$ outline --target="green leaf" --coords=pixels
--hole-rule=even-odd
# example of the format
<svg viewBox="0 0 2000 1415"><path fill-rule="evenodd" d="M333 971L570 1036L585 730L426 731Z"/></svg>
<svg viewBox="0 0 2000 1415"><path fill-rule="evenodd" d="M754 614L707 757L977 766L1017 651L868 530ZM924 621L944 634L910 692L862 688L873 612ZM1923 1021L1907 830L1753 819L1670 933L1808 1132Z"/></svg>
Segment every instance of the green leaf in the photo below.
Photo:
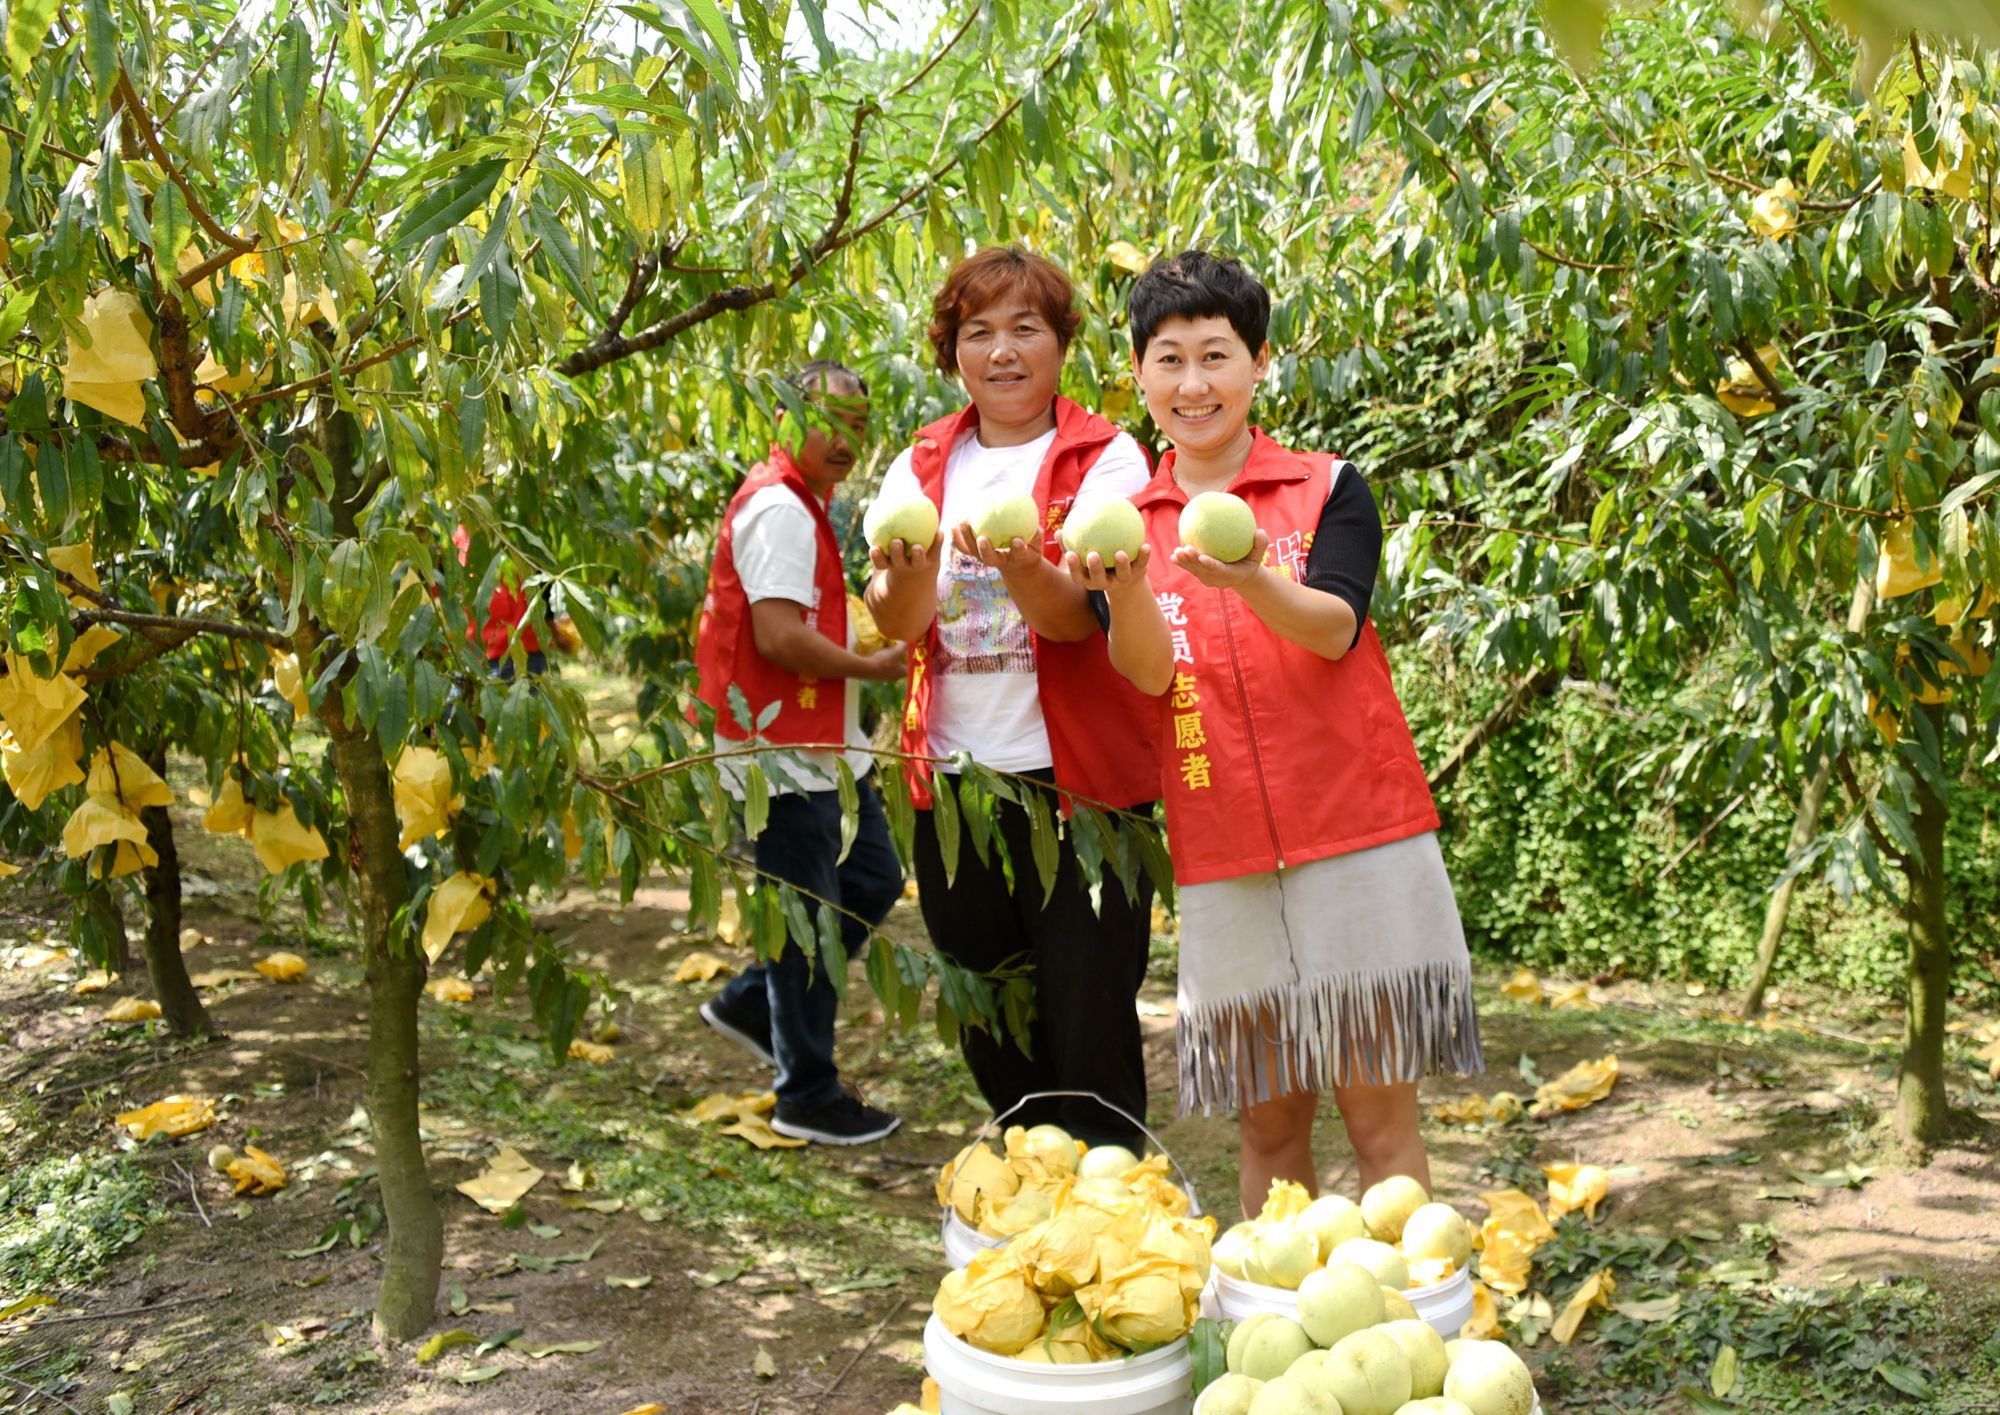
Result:
<svg viewBox="0 0 2000 1415"><path fill-rule="evenodd" d="M753 759L745 770L743 777L743 805L744 835L753 842L762 834L768 821L771 793L760 765Z"/></svg>
<svg viewBox="0 0 2000 1415"><path fill-rule="evenodd" d="M816 50L822 68L831 68L837 63L838 54L830 42L825 27L823 10L817 0L799 0L801 12Z"/></svg>
<svg viewBox="0 0 2000 1415"><path fill-rule="evenodd" d="M729 67L731 74L735 73L739 59L734 30L712 0L677 0L691 12L706 32Z"/></svg>
<svg viewBox="0 0 2000 1415"><path fill-rule="evenodd" d="M419 1364L428 1364L446 1351L463 1346L476 1344L479 1340L476 1334L464 1329L452 1329L433 1335L420 1346L416 1358Z"/></svg>
<svg viewBox="0 0 2000 1415"><path fill-rule="evenodd" d="M845 862L858 833L859 793L854 775L844 753L836 756L836 782L837 798L841 812L840 841L836 864Z"/></svg>
<svg viewBox="0 0 2000 1415"><path fill-rule="evenodd" d="M1954 488L1944 499L1940 506L1940 516L1948 516L1957 511L1980 493L2000 479L2000 469L1994 469L1982 473ZM0 343L10 336L6 331L6 315L0 315ZM13 302L9 303L7 314L11 315Z"/></svg>
<svg viewBox="0 0 2000 1415"><path fill-rule="evenodd" d="M526 219L530 232L541 242L541 253L548 258L562 284L580 300L588 302L596 298L588 287L588 272L584 256L557 214L553 212L537 197L528 207Z"/></svg>
<svg viewBox="0 0 2000 1415"><path fill-rule="evenodd" d="M625 212L634 230L643 236L658 233L664 219L666 195L666 180L660 139L650 134L639 134L626 139L619 153L619 177Z"/></svg>
<svg viewBox="0 0 2000 1415"><path fill-rule="evenodd" d="M1922 1372L1911 1366L1893 1362L1885 1362L1874 1368L1874 1374L1900 1392L1921 1399L1931 1399L1935 1393L1934 1387Z"/></svg>
<svg viewBox="0 0 2000 1415"><path fill-rule="evenodd" d="M60 446L51 441L43 441L37 450L36 465L36 479L46 527L52 536L68 528L72 514L69 481L65 455Z"/></svg>
<svg viewBox="0 0 2000 1415"><path fill-rule="evenodd" d="M1227 1371L1224 1335L1221 1324L1205 1317L1197 1320L1190 1334L1190 1352L1193 1362L1193 1391L1198 1395Z"/></svg>
<svg viewBox="0 0 2000 1415"><path fill-rule="evenodd" d="M958 867L961 839L961 822L958 802L949 777L941 773L933 780L933 825L947 882L954 881Z"/></svg>
<svg viewBox="0 0 2000 1415"><path fill-rule="evenodd" d="M466 286L475 283L493 262L494 256L506 239L513 211L514 193L510 191L503 194L489 221L488 226L461 278Z"/></svg>
<svg viewBox="0 0 2000 1415"><path fill-rule="evenodd" d="M1715 1397L1706 1391L1693 1386L1682 1386L1679 1394L1690 1410L1703 1415L1738 1415L1738 1407Z"/></svg>
<svg viewBox="0 0 2000 1415"><path fill-rule="evenodd" d="M602 1340L578 1340L523 1346L519 1348L525 1355L538 1360L557 1354L587 1354L595 1351L607 1344Z"/></svg>
<svg viewBox="0 0 2000 1415"><path fill-rule="evenodd" d="M9 13L5 35L5 43L9 65L17 79L25 76L36 54L42 47L47 38L59 6L59 0L13 0Z"/></svg>
<svg viewBox="0 0 2000 1415"><path fill-rule="evenodd" d="M252 158L259 176L268 182L278 179L286 141L287 123L283 110L283 99L278 73L271 69L262 69L254 76L248 113Z"/></svg>
<svg viewBox="0 0 2000 1415"><path fill-rule="evenodd" d="M153 247L156 263L165 276L175 270L178 257L192 236L193 222L184 196L176 183L169 181L162 184L153 201L151 216Z"/></svg>
<svg viewBox="0 0 2000 1415"><path fill-rule="evenodd" d="M388 242L392 252L427 240L461 221L488 198L506 165L506 159L492 158L471 164L450 181L431 191L409 208Z"/></svg>
<svg viewBox="0 0 2000 1415"><path fill-rule="evenodd" d="M503 1374L504 1368L497 1365L476 1368L451 1374L448 1378L462 1385L473 1385L487 1382Z"/></svg>
<svg viewBox="0 0 2000 1415"><path fill-rule="evenodd" d="M39 287L32 286L17 290L0 310L0 344L8 343L19 334L39 295Z"/></svg>
<svg viewBox="0 0 2000 1415"><path fill-rule="evenodd" d="M525 1333L525 1328L518 1327L508 1330L500 1335L480 1342L474 1353L475 1358L505 1347L509 1345Z"/></svg>
<svg viewBox="0 0 2000 1415"><path fill-rule="evenodd" d="M84 9L85 57L88 70L101 102L109 95L114 86L121 61L118 51L118 28L106 0L85 0Z"/></svg>
<svg viewBox="0 0 2000 1415"><path fill-rule="evenodd" d="M1047 794L1039 790L1029 789L1026 802L1029 816L1031 850L1038 877L1043 885L1042 901L1045 906L1053 895L1059 871L1060 849L1056 826L1052 816Z"/></svg>
<svg viewBox="0 0 2000 1415"><path fill-rule="evenodd" d="M1719 1399L1727 1399L1736 1387L1738 1376L1738 1354L1733 1345L1724 1345L1720 1350L1712 1367L1709 1379L1710 1391Z"/></svg>

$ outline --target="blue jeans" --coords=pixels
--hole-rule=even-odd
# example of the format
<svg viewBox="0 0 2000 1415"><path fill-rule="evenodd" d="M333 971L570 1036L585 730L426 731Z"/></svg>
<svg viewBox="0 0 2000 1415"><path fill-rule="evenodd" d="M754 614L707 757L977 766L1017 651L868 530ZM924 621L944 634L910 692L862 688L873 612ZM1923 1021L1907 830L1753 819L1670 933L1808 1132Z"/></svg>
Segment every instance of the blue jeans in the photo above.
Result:
<svg viewBox="0 0 2000 1415"><path fill-rule="evenodd" d="M837 791L774 794L766 826L755 843L755 864L765 873L834 903L841 910L841 939L850 957L859 952L903 891L903 876L881 804L871 780L858 782L859 829L847 858L836 865L840 842L841 813ZM786 1110L823 1108L842 1093L834 1057L834 1027L838 1004L823 952L817 950L810 966L798 946L788 940L776 960L755 965L729 981L718 1001L728 1012L746 1019L767 1017L779 1074L774 1090ZM808 915L816 914L817 904L807 900Z"/></svg>

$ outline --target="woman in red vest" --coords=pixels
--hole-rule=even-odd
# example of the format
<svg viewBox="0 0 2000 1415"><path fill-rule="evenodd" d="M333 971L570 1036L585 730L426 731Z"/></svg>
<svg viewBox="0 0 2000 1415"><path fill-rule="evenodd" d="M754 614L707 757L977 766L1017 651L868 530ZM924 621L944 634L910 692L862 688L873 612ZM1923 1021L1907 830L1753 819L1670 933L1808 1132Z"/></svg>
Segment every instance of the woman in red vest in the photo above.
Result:
<svg viewBox="0 0 2000 1415"><path fill-rule="evenodd" d="M940 368L961 378L971 405L923 429L885 475L878 508L928 497L948 531L936 544L876 551L867 600L882 633L911 645L902 750L917 757L968 755L981 765L1038 782L1059 806L1064 792L1108 806L1149 808L1160 792L1158 753L1144 724L1145 700L1109 667L1105 638L1084 594L1063 571L1056 535L1078 497L1135 494L1149 477L1146 456L1130 437L1056 393L1066 350L1080 322L1069 277L1041 255L1011 247L984 250L958 263L935 298L929 336ZM1131 897L1109 882L1094 905L1066 832L1052 894L1034 880L1028 811L1002 802L997 825L1020 878L1010 886L998 852L962 851L948 879L930 809L933 789L956 789L956 777L916 763L911 775L917 818L914 859L924 921L938 949L980 973L1028 958L1034 966L1037 1010L1029 1055L999 1032L965 1031L964 1053L983 1094L997 1112L1031 1092L1056 1089L1090 1091L1143 1118L1147 1094L1135 996L1145 972L1150 937L1151 885ZM1056 1123L1093 1142L1138 1143L1139 1133L1090 1101L1033 1103L1018 1114L1022 1124ZM1031 495L1042 531L997 547L973 531L970 521L993 497Z"/></svg>
<svg viewBox="0 0 2000 1415"><path fill-rule="evenodd" d="M1368 609L1382 544L1381 516L1359 472L1337 457L1286 450L1247 423L1251 398L1268 364L1269 294L1239 263L1191 250L1144 273L1128 297L1136 378L1155 422L1175 444L1136 501L1148 535L1136 562L1067 564L1080 585L1106 594L1112 663L1153 699L1181 918L1178 1044L1181 1110L1241 1109L1240 1198L1254 1214L1275 1177L1318 1188L1310 1134L1320 1091L1332 1090L1355 1151L1363 1189L1395 1173L1430 1181L1418 1123L1417 1083L1425 1074L1482 1070L1470 966L1455 900L1435 836L1438 818ZM1258 527L1248 553L1226 564L1181 543L1180 519L1191 497L1225 490L1247 502Z"/></svg>

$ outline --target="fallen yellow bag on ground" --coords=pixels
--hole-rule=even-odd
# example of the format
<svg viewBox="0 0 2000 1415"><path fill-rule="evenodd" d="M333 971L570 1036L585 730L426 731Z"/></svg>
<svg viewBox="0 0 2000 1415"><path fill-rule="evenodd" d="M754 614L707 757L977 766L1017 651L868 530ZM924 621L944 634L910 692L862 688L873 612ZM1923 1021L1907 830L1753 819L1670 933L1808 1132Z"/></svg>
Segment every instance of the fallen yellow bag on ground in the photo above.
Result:
<svg viewBox="0 0 2000 1415"><path fill-rule="evenodd" d="M202 1097L173 1095L143 1108L115 1116L115 1123L125 1128L135 1140L145 1141L159 1135L176 1138L197 1132L212 1125L216 1119L212 1102Z"/></svg>

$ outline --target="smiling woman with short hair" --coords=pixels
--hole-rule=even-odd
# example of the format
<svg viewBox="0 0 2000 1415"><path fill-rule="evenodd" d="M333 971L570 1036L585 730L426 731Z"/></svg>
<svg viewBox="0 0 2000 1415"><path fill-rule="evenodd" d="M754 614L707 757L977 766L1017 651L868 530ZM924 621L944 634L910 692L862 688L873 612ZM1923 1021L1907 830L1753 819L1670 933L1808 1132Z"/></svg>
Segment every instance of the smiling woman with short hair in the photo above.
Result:
<svg viewBox="0 0 2000 1415"><path fill-rule="evenodd" d="M1067 560L1078 586L1107 595L1113 665L1152 698L1181 921L1177 1032L1182 1112L1240 1111L1239 1196L1246 1214L1256 1214L1275 1178L1318 1189L1311 1132L1321 1091L1333 1092L1365 1188L1396 1174L1430 1184L1416 1098L1423 1076L1483 1070L1469 956L1436 834L1438 818L1369 608L1383 540L1380 513L1359 471L1340 456L1286 449L1249 422L1255 391L1269 365L1270 294L1238 261L1191 249L1148 269L1128 296L1135 378L1155 422L1174 444L1136 500L1148 537L1135 558ZM1223 562L1183 541L1188 503L1208 493L1238 498L1256 527L1244 554Z"/></svg>
<svg viewBox="0 0 2000 1415"><path fill-rule="evenodd" d="M876 549L868 601L881 631L912 645L902 748L916 758L966 754L983 766L1032 779L1043 789L1117 807L1146 806L1159 795L1158 757L1145 723L1145 700L1109 667L1103 633L1085 595L1062 571L1056 533L1079 500L1130 497L1149 479L1147 458L1131 437L1057 393L1063 361L1080 322L1069 277L1046 257L1015 247L985 249L958 263L935 298L928 335L941 370L958 375L972 402L960 412L924 428L885 475L878 509L926 497L939 510L942 532L934 545ZM1000 802L998 828L1017 874L1011 885L997 850L985 860L966 850L947 880L931 812L932 789L956 786L956 777L916 762L910 774L918 818L914 860L925 924L941 952L980 973L1028 957L1035 966L1037 1006L1030 1056L1002 1035L963 1031L965 1055L987 1101L1000 1111L1034 1090L1092 1091L1143 1118L1147 1093L1134 996L1144 976L1150 935L1150 882L1132 898L1113 884L1094 904L1066 832L1054 887L1048 898L1029 874L1031 824L1022 805ZM1055 1122L1092 1141L1139 1142L1137 1131L1086 1100L1024 1108L1021 1123ZM1038 531L996 547L971 524L994 497L1032 497Z"/></svg>

